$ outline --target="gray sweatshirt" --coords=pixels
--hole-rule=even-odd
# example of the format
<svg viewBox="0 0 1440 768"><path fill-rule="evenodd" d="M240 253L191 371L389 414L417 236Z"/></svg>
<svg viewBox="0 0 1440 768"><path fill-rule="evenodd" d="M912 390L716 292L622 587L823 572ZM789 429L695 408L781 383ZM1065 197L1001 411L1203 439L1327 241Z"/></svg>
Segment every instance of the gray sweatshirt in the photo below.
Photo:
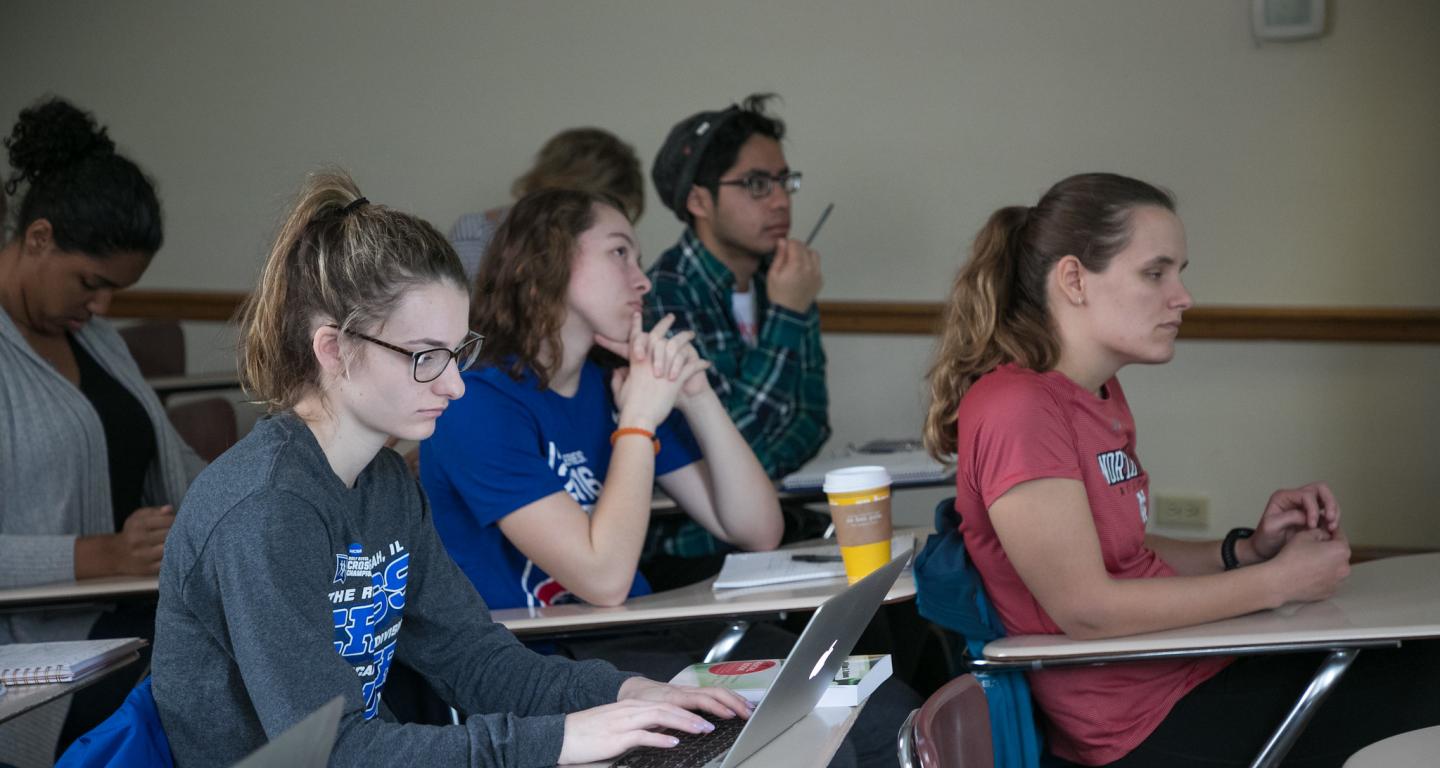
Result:
<svg viewBox="0 0 1440 768"><path fill-rule="evenodd" d="M604 662L580 662L534 654L490 618L487 607L439 543L424 496L396 453L383 449L348 489L333 472L309 428L292 415L263 419L252 432L199 476L184 499L168 539L162 567L153 666L153 693L178 766L230 765L341 692L347 700L331 765L541 766L555 764L563 741L563 714L614 701L626 676ZM473 715L461 726L439 727L394 724L380 704L387 671L395 658L417 670L445 700Z"/></svg>

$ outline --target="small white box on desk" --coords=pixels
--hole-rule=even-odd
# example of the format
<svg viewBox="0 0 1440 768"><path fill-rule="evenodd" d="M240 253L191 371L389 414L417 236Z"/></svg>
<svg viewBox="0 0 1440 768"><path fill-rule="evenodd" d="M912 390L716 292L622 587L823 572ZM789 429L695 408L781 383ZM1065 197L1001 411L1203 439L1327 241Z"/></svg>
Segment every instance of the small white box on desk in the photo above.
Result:
<svg viewBox="0 0 1440 768"><path fill-rule="evenodd" d="M752 702L759 703L779 674L783 661L779 659L766 659L694 664L682 670L669 682L679 685L721 687L731 690ZM816 706L821 707L854 707L865 701L874 690L893 673L893 664L890 654L877 655L851 655L842 663L835 677Z"/></svg>

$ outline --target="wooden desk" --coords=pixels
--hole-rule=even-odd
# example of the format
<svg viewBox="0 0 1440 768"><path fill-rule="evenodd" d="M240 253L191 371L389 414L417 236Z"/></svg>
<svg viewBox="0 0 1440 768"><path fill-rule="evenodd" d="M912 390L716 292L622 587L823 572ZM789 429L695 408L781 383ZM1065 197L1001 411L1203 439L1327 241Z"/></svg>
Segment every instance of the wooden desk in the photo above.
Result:
<svg viewBox="0 0 1440 768"><path fill-rule="evenodd" d="M1366 747L1349 758L1343 768L1431 768L1436 765L1440 751L1440 725L1395 735Z"/></svg>
<svg viewBox="0 0 1440 768"><path fill-rule="evenodd" d="M79 680L67 683L56 683L7 686L5 695L0 695L0 722L4 722L66 695L73 693L86 687L138 660L139 656L138 652L133 652L90 674Z"/></svg>
<svg viewBox="0 0 1440 768"><path fill-rule="evenodd" d="M1434 586L1440 579L1440 553L1377 560L1356 565L1331 600L1299 604L1190 627L1102 640L1078 641L1062 635L1015 636L994 641L984 648L984 658L973 663L977 670L1028 669L1182 657L1330 651L1330 655L1255 760L1254 766L1278 765L1315 710L1321 704L1362 648L1397 647L1402 641L1440 637L1440 593Z"/></svg>

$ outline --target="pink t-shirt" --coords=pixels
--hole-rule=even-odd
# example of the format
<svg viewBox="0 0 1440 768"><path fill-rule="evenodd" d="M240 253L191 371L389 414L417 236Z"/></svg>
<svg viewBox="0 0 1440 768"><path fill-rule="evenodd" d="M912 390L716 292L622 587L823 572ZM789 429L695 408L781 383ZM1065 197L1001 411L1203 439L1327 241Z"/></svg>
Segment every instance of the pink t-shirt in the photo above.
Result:
<svg viewBox="0 0 1440 768"><path fill-rule="evenodd" d="M1119 383L1114 377L1104 386L1105 398L1097 397L1058 372L1041 373L1008 364L982 377L963 396L958 413L957 505L965 544L1009 635L1063 633L1026 587L1003 551L987 511L998 498L1016 485L1039 478L1070 478L1084 483L1107 572L1114 578L1143 578L1174 575L1174 571L1144 544L1149 492L1148 479L1135 454L1135 425ZM1230 662L1214 658L1059 669L1028 673L1034 699L1048 717L1046 732L1049 750L1060 757L1083 764L1104 764L1125 756L1157 727L1177 700Z"/></svg>

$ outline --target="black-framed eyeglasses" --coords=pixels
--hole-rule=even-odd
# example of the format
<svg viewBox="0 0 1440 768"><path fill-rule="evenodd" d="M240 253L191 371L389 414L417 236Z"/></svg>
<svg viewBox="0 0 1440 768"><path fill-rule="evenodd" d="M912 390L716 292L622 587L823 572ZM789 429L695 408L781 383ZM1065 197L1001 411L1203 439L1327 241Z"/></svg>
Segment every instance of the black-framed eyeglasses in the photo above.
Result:
<svg viewBox="0 0 1440 768"><path fill-rule="evenodd" d="M792 171L780 174L772 175L768 173L757 171L749 174L739 179L723 180L717 181L718 185L743 187L753 199L765 199L771 194L776 184L781 185L781 189L788 195L796 194L800 190L803 173L796 171Z"/></svg>
<svg viewBox="0 0 1440 768"><path fill-rule="evenodd" d="M464 372L476 361L485 336L471 331L460 345L453 350L442 347L413 351L351 329L343 329L344 333L408 356L412 358L412 376L417 383L428 383L438 378L445 370L453 358L456 362L458 371ZM329 327L340 329L337 324L329 323Z"/></svg>

